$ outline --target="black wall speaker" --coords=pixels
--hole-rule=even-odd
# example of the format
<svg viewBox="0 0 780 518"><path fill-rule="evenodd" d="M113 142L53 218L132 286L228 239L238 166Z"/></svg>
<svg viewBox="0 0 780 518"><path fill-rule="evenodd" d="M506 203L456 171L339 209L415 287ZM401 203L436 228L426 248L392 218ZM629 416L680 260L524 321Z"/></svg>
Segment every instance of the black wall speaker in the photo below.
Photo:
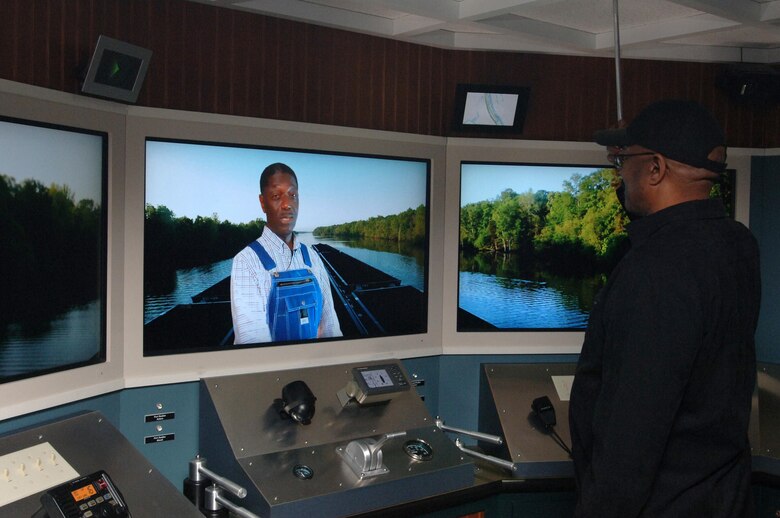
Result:
<svg viewBox="0 0 780 518"><path fill-rule="evenodd" d="M148 67L152 52L147 49L101 35L98 39L96 47L89 64L82 86L82 93L129 103L135 103L141 89Z"/></svg>
<svg viewBox="0 0 780 518"><path fill-rule="evenodd" d="M780 101L780 72L767 65L755 65L745 64L743 65L730 65L717 77L717 85L727 93L733 100L749 104L764 105L770 105Z"/></svg>

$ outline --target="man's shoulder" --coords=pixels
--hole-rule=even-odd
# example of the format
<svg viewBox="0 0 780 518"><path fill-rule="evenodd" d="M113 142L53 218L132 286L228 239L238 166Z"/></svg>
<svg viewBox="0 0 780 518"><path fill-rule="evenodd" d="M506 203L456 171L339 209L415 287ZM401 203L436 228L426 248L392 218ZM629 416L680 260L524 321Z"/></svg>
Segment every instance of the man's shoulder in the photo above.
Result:
<svg viewBox="0 0 780 518"><path fill-rule="evenodd" d="M319 269L324 268L324 264L319 254L312 245L304 245L302 242L301 247L305 246L309 256L312 264L312 268L316 268Z"/></svg>
<svg viewBox="0 0 780 518"><path fill-rule="evenodd" d="M234 263L238 262L242 262L249 265L255 266L259 266L261 262L257 251L253 248L253 244L257 243L262 246L258 239L248 244L235 255L233 259Z"/></svg>

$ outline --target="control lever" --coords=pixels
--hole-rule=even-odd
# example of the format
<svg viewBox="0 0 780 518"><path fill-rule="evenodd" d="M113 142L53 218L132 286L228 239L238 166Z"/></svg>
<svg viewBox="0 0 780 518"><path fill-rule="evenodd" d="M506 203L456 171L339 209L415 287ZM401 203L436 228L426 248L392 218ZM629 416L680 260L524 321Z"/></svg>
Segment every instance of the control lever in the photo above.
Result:
<svg viewBox="0 0 780 518"><path fill-rule="evenodd" d="M483 441L498 445L503 445L503 437L476 431L471 431L445 425L443 420L438 416L435 421L436 426L443 431L456 433L468 436Z"/></svg>
<svg viewBox="0 0 780 518"><path fill-rule="evenodd" d="M243 518L260 518L259 516L244 508L236 505L222 496L223 487L222 487L215 484L205 489L205 503L204 507L207 511L212 512L219 511L226 508L234 514Z"/></svg>
<svg viewBox="0 0 780 518"><path fill-rule="evenodd" d="M210 470L205 467L206 459L198 455L189 462L189 477L184 480L184 494L194 505L200 509L204 508L206 504L205 497L205 493L209 488L208 486L212 484L228 491L239 498L245 498L248 490L226 478L219 475Z"/></svg>
<svg viewBox="0 0 780 518"><path fill-rule="evenodd" d="M389 433L383 435L378 439L365 438L353 440L344 448L338 448L337 451L353 471L360 479L364 478L388 473L389 471L383 463L383 458L382 447L388 440L399 437L406 436L406 431Z"/></svg>
<svg viewBox="0 0 780 518"><path fill-rule="evenodd" d="M507 469L513 473L517 470L517 466L513 462L509 461L468 449L463 444L459 438L456 438L455 443L456 447L462 452L469 456L481 459L491 464Z"/></svg>
<svg viewBox="0 0 780 518"><path fill-rule="evenodd" d="M441 418L437 417L435 421L436 426L443 431L456 433L468 436L479 440L497 445L503 445L503 437L476 431L471 431L453 427L446 426ZM455 443L457 448L467 455L481 459L487 462L509 470L514 473L517 469L514 463L500 458L468 449L464 446L460 438L456 438Z"/></svg>

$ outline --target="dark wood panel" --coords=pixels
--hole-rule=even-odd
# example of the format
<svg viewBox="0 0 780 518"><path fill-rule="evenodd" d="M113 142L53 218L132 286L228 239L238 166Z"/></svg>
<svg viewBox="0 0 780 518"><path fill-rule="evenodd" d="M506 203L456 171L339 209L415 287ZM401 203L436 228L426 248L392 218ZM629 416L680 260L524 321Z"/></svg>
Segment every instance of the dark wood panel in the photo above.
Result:
<svg viewBox="0 0 780 518"><path fill-rule="evenodd" d="M450 50L429 47L180 0L3 0L0 4L0 78L75 93L79 90L80 78L100 33L153 50L151 65L138 104L157 107L270 118L433 135L450 135L455 88L458 83L520 84L531 86L531 96L524 131L513 137L526 139L588 141L594 130L616 124L616 92L613 61L609 58ZM715 85L725 65L719 64L623 59L623 114L628 120L650 101L666 97L694 99L708 107L725 126L731 147L780 147L780 107L742 105L733 101Z"/></svg>

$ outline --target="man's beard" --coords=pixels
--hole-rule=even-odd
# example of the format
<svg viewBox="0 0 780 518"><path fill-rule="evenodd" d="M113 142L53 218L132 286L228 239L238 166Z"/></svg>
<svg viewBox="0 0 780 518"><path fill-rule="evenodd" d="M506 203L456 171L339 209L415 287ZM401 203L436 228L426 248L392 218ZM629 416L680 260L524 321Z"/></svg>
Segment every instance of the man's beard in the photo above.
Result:
<svg viewBox="0 0 780 518"><path fill-rule="evenodd" d="M625 185L623 181L621 181L615 192L618 200L620 204L630 220L635 220L641 218L642 216L641 214L628 210L626 206L625 193Z"/></svg>

